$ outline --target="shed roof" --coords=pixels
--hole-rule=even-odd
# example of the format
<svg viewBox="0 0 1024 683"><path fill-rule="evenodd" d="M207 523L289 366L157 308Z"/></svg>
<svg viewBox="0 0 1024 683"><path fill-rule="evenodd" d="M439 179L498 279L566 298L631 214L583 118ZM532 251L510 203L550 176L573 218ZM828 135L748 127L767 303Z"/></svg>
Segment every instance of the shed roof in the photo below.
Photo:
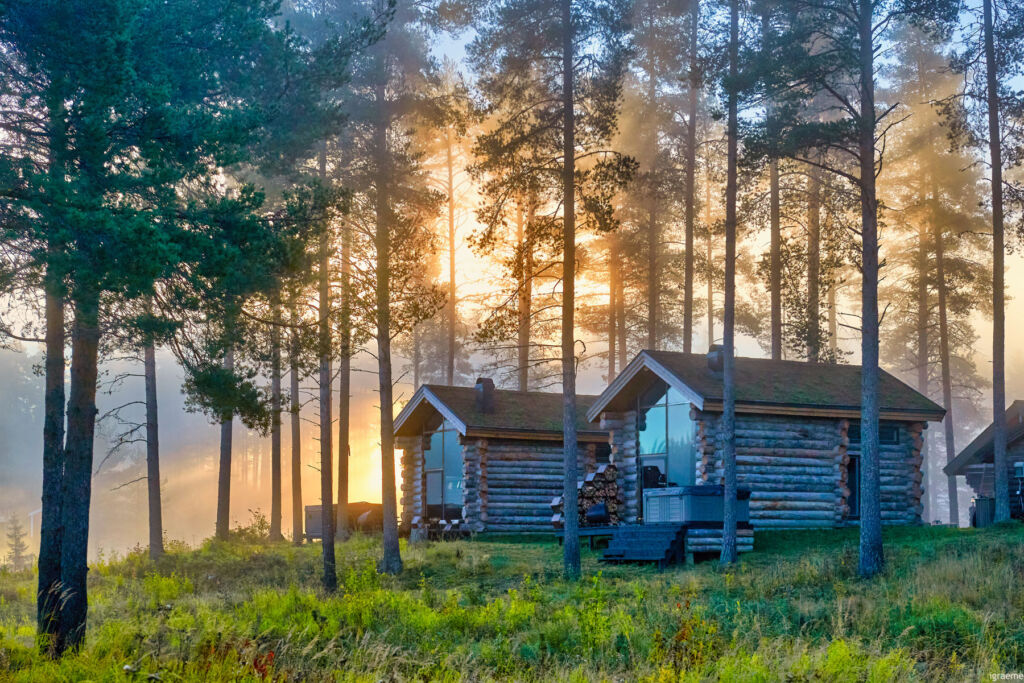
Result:
<svg viewBox="0 0 1024 683"><path fill-rule="evenodd" d="M395 423L395 436L417 436L437 422L439 415L449 420L463 436L500 436L511 438L561 440L563 432L563 407L561 394L546 392L524 392L494 389L494 412L484 413L477 409L475 388L440 385L423 385L416 392L397 417ZM607 440L607 432L596 428L586 420L587 411L598 397L587 395L577 395L577 429L580 440Z"/></svg>
<svg viewBox="0 0 1024 683"><path fill-rule="evenodd" d="M992 463L994 459L993 443L994 439L994 425L990 423L983 431L950 462L942 470L949 476L963 474L969 466L981 463ZM1016 400L1006 409L1007 435L1007 447L1024 437L1024 401Z"/></svg>
<svg viewBox="0 0 1024 683"><path fill-rule="evenodd" d="M737 357L735 367L737 412L764 413L853 417L859 416L861 401L861 367L856 365L829 364ZM587 417L595 423L604 411L629 409L638 395L659 379L674 388L700 409L720 412L723 401L723 375L710 369L706 355L644 350L618 376L591 407ZM884 370L880 370L879 393L881 416L886 419L941 420L945 413L943 408Z"/></svg>

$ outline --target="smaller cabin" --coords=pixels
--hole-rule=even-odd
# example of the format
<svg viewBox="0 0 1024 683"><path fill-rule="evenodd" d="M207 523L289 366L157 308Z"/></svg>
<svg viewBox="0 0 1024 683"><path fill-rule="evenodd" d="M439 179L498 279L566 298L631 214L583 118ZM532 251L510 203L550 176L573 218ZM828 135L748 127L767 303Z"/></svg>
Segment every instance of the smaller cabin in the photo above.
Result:
<svg viewBox="0 0 1024 683"><path fill-rule="evenodd" d="M561 394L496 389L491 379L481 377L473 387L422 385L395 419L396 447L404 451L401 460L402 485L401 490L402 528L419 535L432 528L460 528L475 532L551 532L552 500L563 492L563 406ZM578 434L577 462L581 478L607 462L610 451L608 432L587 422L586 415L596 396L577 396Z"/></svg>
<svg viewBox="0 0 1024 683"><path fill-rule="evenodd" d="M993 499L995 495L994 442L994 428L991 423L943 469L947 476L965 476L977 499ZM1012 518L1024 520L1024 401L1016 400L1006 410L1007 436L1007 462L1010 509Z"/></svg>
<svg viewBox="0 0 1024 683"><path fill-rule="evenodd" d="M838 527L860 523L860 415L861 367L852 365L825 364L738 357L735 366L736 398L735 436L738 485L750 491L749 519L754 528ZM642 523L670 514L683 516L696 487L723 484L723 355L717 346L706 355L643 350L614 380L589 409L587 418L609 434L612 454L625 490L623 520ZM887 372L879 371L881 502L883 524L920 524L922 511L921 436L928 422L942 420L945 410Z"/></svg>

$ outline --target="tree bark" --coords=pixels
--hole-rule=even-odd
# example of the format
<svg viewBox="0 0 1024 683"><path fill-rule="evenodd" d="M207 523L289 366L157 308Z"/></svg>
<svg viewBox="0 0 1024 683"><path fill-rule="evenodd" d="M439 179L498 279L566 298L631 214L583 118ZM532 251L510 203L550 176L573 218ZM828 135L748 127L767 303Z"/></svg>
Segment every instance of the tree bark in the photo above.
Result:
<svg viewBox="0 0 1024 683"><path fill-rule="evenodd" d="M836 283L833 281L830 285L828 291L828 306L829 346L832 357L836 359L838 352L838 331L837 310Z"/></svg>
<svg viewBox="0 0 1024 683"><path fill-rule="evenodd" d="M272 541L283 541L282 525L282 377L281 331L282 319L278 295L272 296L272 321L270 333L271 343L271 507L269 536Z"/></svg>
<svg viewBox="0 0 1024 683"><path fill-rule="evenodd" d="M575 191L574 174L575 170L574 53L574 29L572 21L572 0L561 0L562 40L562 83L563 169L562 178L563 222L563 285L561 335L562 388L563 396L563 502L570 514L564 514L563 562L566 579L575 580L580 577L580 548L578 516L570 513L577 508L577 478L576 379L574 345L575 271Z"/></svg>
<svg viewBox="0 0 1024 683"><path fill-rule="evenodd" d="M222 418L220 428L220 446L218 484L217 513L216 517L215 538L227 541L230 521L230 496L232 467L233 414L226 418ZM223 367L230 372L234 367L234 349L230 346L225 353L223 361Z"/></svg>
<svg viewBox="0 0 1024 683"><path fill-rule="evenodd" d="M780 184L778 162L772 158L769 162L769 209L770 231L769 277L770 281L770 334L771 356L773 360L781 360L783 356L782 288ZM762 19L762 33L766 42L770 37L771 28L769 11L765 9ZM766 107L767 127L771 132L773 109L770 101Z"/></svg>
<svg viewBox="0 0 1024 683"><path fill-rule="evenodd" d="M714 291L713 238L711 230L710 211L711 196L710 183L710 172L705 183L705 222L708 231L706 242L707 281L706 294L707 322L707 342L709 349L714 343Z"/></svg>
<svg viewBox="0 0 1024 683"><path fill-rule="evenodd" d="M298 326L299 322L295 300L293 296L290 303L290 318L295 326L291 333L289 354L290 392L291 476L292 500L293 544L302 545L304 538L304 513L302 501L302 486L301 477L302 473L301 454L301 407L299 365L300 346Z"/></svg>
<svg viewBox="0 0 1024 683"><path fill-rule="evenodd" d="M862 304L861 497L859 574L864 577L871 577L881 572L884 566L881 522L878 383L879 374L878 255L875 143L876 116L874 102L874 81L873 0L859 0L859 20L858 25L860 66L859 83L861 111L858 119L862 224Z"/></svg>
<svg viewBox="0 0 1024 683"><path fill-rule="evenodd" d="M37 627L40 649L54 657L63 649L63 644L57 640L60 620L61 562L63 529L62 524L62 493L64 473L65 359L64 301L59 293L59 284L47 280L45 299L46 312L44 421L43 438L43 480L40 525L40 548L38 562Z"/></svg>
<svg viewBox="0 0 1024 683"><path fill-rule="evenodd" d="M149 523L149 552L151 559L156 560L164 554L159 453L159 431L156 374L155 347L153 341L149 340L144 347L144 371L146 414L147 476Z"/></svg>
<svg viewBox="0 0 1024 683"><path fill-rule="evenodd" d="M99 332L99 294L95 291L78 292L74 299L75 320L72 335L71 379L67 415L67 440L64 455L64 472L62 492L61 599L61 612L57 639L62 648L76 650L84 643L87 615L87 560L94 436L96 413L96 399Z"/></svg>
<svg viewBox="0 0 1024 683"><path fill-rule="evenodd" d="M376 182L376 291L378 366L381 430L383 532L382 537L383 555L379 565L379 572L398 575L403 568L398 535L397 496L395 478L393 393L392 378L390 307L390 276L391 228L388 188L387 120L385 116L385 95L383 83L377 85L377 103L379 111L375 134L375 145L378 156L378 176Z"/></svg>
<svg viewBox="0 0 1024 683"><path fill-rule="evenodd" d="M947 464L956 457L953 403L947 309L947 284L945 280L944 259L944 234L937 221L935 227L936 273L938 296L940 347L943 401L946 410L946 414L943 425ZM959 527L959 513L956 475L948 475L947 480L949 503L949 524Z"/></svg>
<svg viewBox="0 0 1024 683"><path fill-rule="evenodd" d="M63 530L62 494L64 474L65 404L65 310L61 279L52 265L48 265L45 280L45 310L46 314L43 449L43 474L40 525L40 547L38 560L37 615L38 646L52 658L64 650L64 644L59 640L60 624L61 561ZM64 98L60 83L54 82L47 104L49 135L49 175L57 184L64 178L66 137ZM48 256L56 258L60 245L52 239L47 246Z"/></svg>
<svg viewBox="0 0 1024 683"><path fill-rule="evenodd" d="M821 346L820 301L820 246L821 224L821 170L811 165L808 169L808 223L807 246L807 304L806 313L808 324L807 337L807 354L809 362L818 362L820 358Z"/></svg>
<svg viewBox="0 0 1024 683"><path fill-rule="evenodd" d="M694 261L696 150L697 109L699 96L698 63L700 0L691 0L690 50L689 59L689 87L687 101L687 130L685 180L685 226L684 245L685 251L684 274L684 312L683 331L684 353L692 353L694 285Z"/></svg>
<svg viewBox="0 0 1024 683"><path fill-rule="evenodd" d="M332 421L332 394L330 304L330 227L325 219L319 238L318 344L319 366L319 417L322 547L323 572L322 581L325 591L334 592L337 588L335 545L335 518L333 506L334 490L333 480ZM326 179L326 143L320 148L320 177Z"/></svg>
<svg viewBox="0 0 1024 683"><path fill-rule="evenodd" d="M990 153L993 236L993 426L994 478L996 505L995 517L997 522L1010 520L1009 491L1009 480L1006 461L1007 431L1005 400L1005 326L1004 217L1002 177L1002 152L1001 148L997 66L994 41L994 24L992 0L983 0L985 57L986 68L989 148Z"/></svg>
<svg viewBox="0 0 1024 683"><path fill-rule="evenodd" d="M723 367L723 414L722 423L724 480L723 525L720 564L726 566L736 562L738 558L737 543L737 475L735 441L735 352L734 343L735 307L735 265L737 222L738 109L738 100L735 83L738 71L739 15L738 0L730 0L729 76L731 84L727 96L727 169L725 243L725 281Z"/></svg>
<svg viewBox="0 0 1024 683"><path fill-rule="evenodd" d="M447 370L447 383L450 387L454 382L456 327L456 290L455 267L455 210L452 127L448 126L446 136L446 155L447 177L448 211L449 265L448 327Z"/></svg>
<svg viewBox="0 0 1024 683"><path fill-rule="evenodd" d="M917 282L917 355L916 359L917 371L917 390L925 396L929 396L928 367L929 360L928 341L928 269L929 271L926 230L923 224L919 230L916 268L918 277ZM931 486L931 472L927 434L922 434L922 446L920 455L922 459L922 485L927 492ZM924 507L928 507L926 498Z"/></svg>
<svg viewBox="0 0 1024 683"><path fill-rule="evenodd" d="M608 236L609 261L609 301L608 324L608 351L607 382L609 383L615 378L616 372L617 318L617 304L616 300L618 287L619 271L620 267L617 240L614 234Z"/></svg>
<svg viewBox="0 0 1024 683"><path fill-rule="evenodd" d="M520 261L520 280L518 284L517 309L517 371L519 391L527 391L529 386L529 373L532 306L532 242L530 238L530 225L534 215L533 202L531 201L525 224L521 205L517 205L517 245Z"/></svg>
<svg viewBox="0 0 1024 683"><path fill-rule="evenodd" d="M351 322L351 261L352 241L351 226L347 223L342 226L341 295L339 328L341 353L339 363L338 456L338 466L336 536L346 541L350 534L348 517L350 438L351 369L352 345Z"/></svg>

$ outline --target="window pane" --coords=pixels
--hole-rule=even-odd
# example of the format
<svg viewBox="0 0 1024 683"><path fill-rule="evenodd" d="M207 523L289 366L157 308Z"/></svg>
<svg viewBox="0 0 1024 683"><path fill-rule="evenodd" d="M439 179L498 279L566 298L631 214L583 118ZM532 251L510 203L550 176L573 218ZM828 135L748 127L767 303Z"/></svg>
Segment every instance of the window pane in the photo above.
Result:
<svg viewBox="0 0 1024 683"><path fill-rule="evenodd" d="M688 403L686 398L683 395L673 388L669 388L667 394L667 401L669 405L676 404Z"/></svg>
<svg viewBox="0 0 1024 683"><path fill-rule="evenodd" d="M462 449L457 432L453 430L444 432L444 451L445 501L446 505L456 505L461 507L463 500L463 464Z"/></svg>
<svg viewBox="0 0 1024 683"><path fill-rule="evenodd" d="M431 469L440 469L442 466L442 432L434 432L429 437L429 446L424 453L424 468L428 470Z"/></svg>
<svg viewBox="0 0 1024 683"><path fill-rule="evenodd" d="M433 516L439 516L442 499L442 472L438 471L433 471L426 474L426 500L428 508L428 515ZM431 507L436 505L436 509Z"/></svg>
<svg viewBox="0 0 1024 683"><path fill-rule="evenodd" d="M672 405L671 402L667 409L668 431L668 467L667 478L670 485L693 485L695 476L695 426L690 417L690 405L686 403Z"/></svg>
<svg viewBox="0 0 1024 683"><path fill-rule="evenodd" d="M656 405L647 410L645 428L639 431L639 454L653 454L666 452L666 409L664 405Z"/></svg>

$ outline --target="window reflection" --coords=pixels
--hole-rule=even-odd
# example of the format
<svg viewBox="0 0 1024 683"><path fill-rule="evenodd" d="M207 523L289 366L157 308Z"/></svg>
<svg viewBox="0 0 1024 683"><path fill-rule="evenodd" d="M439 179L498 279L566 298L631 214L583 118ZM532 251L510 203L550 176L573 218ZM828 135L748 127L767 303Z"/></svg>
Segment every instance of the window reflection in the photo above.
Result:
<svg viewBox="0 0 1024 683"><path fill-rule="evenodd" d="M689 402L675 389L662 385L638 399L639 424L638 435L638 454L640 459L642 483L648 486L659 485L659 480L670 486L693 485L695 478L695 424L691 418ZM649 467L656 467L662 477L654 477Z"/></svg>
<svg viewBox="0 0 1024 683"><path fill-rule="evenodd" d="M437 430L427 435L428 445L424 452L424 474L426 513L427 518L449 520L461 518L464 498L463 483L463 455L458 433L450 422L445 420Z"/></svg>

